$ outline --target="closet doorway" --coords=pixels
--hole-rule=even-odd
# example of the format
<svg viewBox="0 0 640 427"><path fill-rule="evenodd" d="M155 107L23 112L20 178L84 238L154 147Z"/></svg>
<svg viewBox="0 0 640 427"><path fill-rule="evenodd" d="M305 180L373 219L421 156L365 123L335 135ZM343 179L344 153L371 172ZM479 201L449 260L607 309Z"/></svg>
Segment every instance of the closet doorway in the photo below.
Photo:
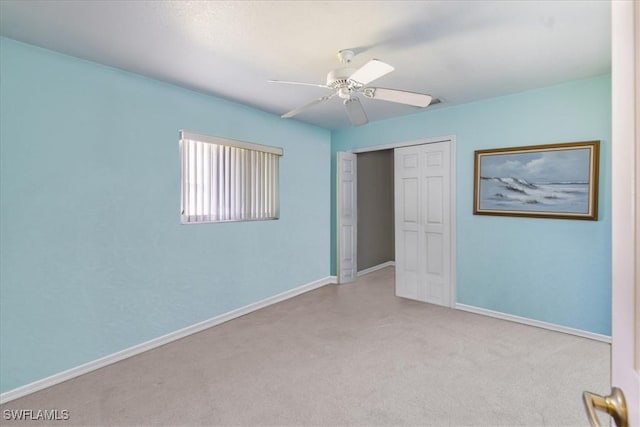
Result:
<svg viewBox="0 0 640 427"><path fill-rule="evenodd" d="M367 148L338 153L337 163L337 227L338 277L340 284L355 280L357 272L361 274L391 265L396 265L396 295L408 298L451 307L455 304L455 137L449 136Z"/></svg>

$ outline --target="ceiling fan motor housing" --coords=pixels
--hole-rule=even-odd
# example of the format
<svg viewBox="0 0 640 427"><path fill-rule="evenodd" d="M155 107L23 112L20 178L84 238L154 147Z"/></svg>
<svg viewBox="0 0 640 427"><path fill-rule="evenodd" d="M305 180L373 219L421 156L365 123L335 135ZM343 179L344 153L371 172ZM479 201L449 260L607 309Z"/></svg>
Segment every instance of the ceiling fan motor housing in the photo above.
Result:
<svg viewBox="0 0 640 427"><path fill-rule="evenodd" d="M349 85L348 80L351 75L357 70L353 68L340 68L331 71L328 73L327 78L326 85L334 89L347 88Z"/></svg>
<svg viewBox="0 0 640 427"><path fill-rule="evenodd" d="M351 95L354 90L353 83L349 81L350 76L354 74L357 69L349 67L343 67L345 68L334 69L328 73L326 85L336 90L339 97L346 100L350 99ZM354 56L354 51L347 49L339 51L337 55L341 63L346 65L350 63Z"/></svg>

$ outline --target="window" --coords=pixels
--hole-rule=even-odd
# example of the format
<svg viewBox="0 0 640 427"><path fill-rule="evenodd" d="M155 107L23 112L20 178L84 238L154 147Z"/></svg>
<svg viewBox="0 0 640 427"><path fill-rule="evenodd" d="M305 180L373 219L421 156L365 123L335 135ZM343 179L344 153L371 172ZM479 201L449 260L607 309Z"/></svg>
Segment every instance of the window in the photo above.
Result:
<svg viewBox="0 0 640 427"><path fill-rule="evenodd" d="M180 134L181 169L181 220L183 224L198 223L279 219L279 200L278 186L279 157L284 153L281 148L267 146L219 137L203 135L182 130Z"/></svg>

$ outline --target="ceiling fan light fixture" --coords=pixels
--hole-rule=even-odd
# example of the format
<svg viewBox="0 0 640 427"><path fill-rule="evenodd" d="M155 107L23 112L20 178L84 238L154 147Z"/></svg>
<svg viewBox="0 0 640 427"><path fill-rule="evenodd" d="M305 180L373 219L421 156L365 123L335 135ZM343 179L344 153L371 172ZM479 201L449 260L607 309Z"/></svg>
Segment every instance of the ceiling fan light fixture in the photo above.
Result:
<svg viewBox="0 0 640 427"><path fill-rule="evenodd" d="M338 96L343 99L347 100L351 98L351 95L352 91L347 87L343 87L338 89Z"/></svg>
<svg viewBox="0 0 640 427"><path fill-rule="evenodd" d="M368 123L368 118L361 104L359 99L356 97L352 97L344 100L344 104L345 110L350 121L353 126L359 126Z"/></svg>

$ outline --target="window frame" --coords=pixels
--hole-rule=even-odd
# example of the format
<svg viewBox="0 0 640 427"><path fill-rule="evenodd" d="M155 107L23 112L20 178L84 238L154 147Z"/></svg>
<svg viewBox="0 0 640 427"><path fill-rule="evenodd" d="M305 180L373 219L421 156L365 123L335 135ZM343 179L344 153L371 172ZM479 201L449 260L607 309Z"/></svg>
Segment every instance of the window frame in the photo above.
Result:
<svg viewBox="0 0 640 427"><path fill-rule="evenodd" d="M180 215L182 224L192 224L276 220L280 218L279 203L279 159L284 153L282 148L253 143L224 137L207 135L180 129L179 137L181 194L180 199Z"/></svg>

